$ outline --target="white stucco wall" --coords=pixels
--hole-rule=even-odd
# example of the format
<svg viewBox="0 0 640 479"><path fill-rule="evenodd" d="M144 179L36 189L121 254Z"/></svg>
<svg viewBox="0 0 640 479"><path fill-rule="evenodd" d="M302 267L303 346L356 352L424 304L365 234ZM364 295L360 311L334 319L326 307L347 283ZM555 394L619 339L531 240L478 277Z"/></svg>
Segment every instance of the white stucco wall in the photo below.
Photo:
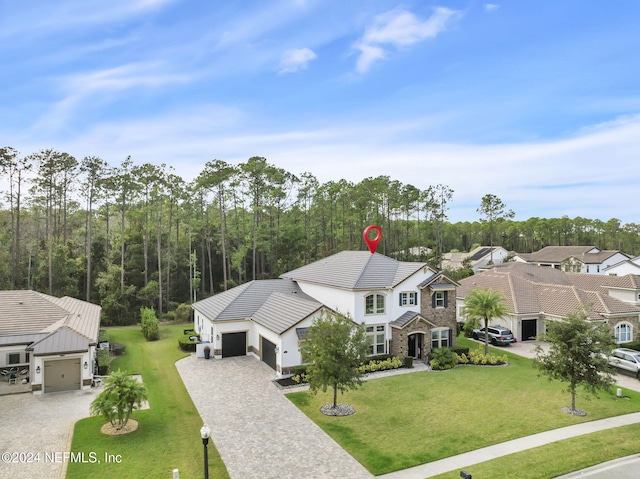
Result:
<svg viewBox="0 0 640 479"><path fill-rule="evenodd" d="M317 301L334 310L344 314L348 314L355 318L354 292L350 290L345 290L308 283L302 282L297 282L303 292L315 299Z"/></svg>
<svg viewBox="0 0 640 479"><path fill-rule="evenodd" d="M17 345L15 346L6 346L0 347L0 367L4 367L8 368L15 367L24 367L29 365L29 361L25 360L26 351L25 350L27 346L25 345ZM16 353L20 353L20 363L16 364L9 364L9 354L13 354Z"/></svg>

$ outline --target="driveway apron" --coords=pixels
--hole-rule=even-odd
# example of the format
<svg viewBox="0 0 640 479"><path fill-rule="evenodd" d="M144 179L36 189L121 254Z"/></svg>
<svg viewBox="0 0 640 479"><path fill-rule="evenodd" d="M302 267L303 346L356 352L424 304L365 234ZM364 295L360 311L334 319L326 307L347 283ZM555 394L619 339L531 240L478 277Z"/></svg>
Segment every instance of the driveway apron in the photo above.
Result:
<svg viewBox="0 0 640 479"><path fill-rule="evenodd" d="M23 479L47 479L64 477L68 460L71 439L75 422L90 415L90 404L96 396L96 389L80 391L53 393L45 395L20 394L0 397L0 453L10 453L0 463L0 478Z"/></svg>
<svg viewBox="0 0 640 479"><path fill-rule="evenodd" d="M192 355L177 362L176 366L202 418L211 428L213 441L223 460L232 479L258 478L262 479L275 478L373 478L370 473L323 431L310 420L282 394L272 382L275 377L274 371L265 364L249 356L211 360L197 359Z"/></svg>

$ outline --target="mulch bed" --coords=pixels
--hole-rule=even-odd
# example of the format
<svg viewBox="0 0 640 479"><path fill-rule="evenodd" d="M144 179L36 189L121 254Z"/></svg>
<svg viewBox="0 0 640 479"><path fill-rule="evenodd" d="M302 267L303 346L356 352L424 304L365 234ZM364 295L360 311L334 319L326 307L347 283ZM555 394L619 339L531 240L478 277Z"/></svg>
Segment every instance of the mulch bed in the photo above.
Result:
<svg viewBox="0 0 640 479"><path fill-rule="evenodd" d="M102 434L113 436L128 434L128 433L133 432L137 430L139 426L138 421L133 419L129 419L124 427L120 429L117 429L109 423L103 425L100 430Z"/></svg>

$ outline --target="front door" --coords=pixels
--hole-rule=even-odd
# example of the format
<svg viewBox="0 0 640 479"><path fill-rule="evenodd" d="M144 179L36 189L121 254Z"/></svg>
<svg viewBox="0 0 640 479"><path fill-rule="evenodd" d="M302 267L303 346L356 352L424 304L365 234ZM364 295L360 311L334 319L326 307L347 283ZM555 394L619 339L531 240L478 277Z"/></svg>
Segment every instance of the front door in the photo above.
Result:
<svg viewBox="0 0 640 479"><path fill-rule="evenodd" d="M419 359L422 357L423 337L423 333L415 333L417 334L412 334L408 336L408 355L415 359Z"/></svg>

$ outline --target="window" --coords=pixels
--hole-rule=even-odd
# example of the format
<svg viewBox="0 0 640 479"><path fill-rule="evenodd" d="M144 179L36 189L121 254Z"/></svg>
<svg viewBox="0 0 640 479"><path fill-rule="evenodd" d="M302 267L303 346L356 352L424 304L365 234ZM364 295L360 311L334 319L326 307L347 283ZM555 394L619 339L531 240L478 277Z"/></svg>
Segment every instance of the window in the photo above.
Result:
<svg viewBox="0 0 640 479"><path fill-rule="evenodd" d="M20 353L9 353L8 356L8 364L19 364L20 362Z"/></svg>
<svg viewBox="0 0 640 479"><path fill-rule="evenodd" d="M366 331L367 339L369 343L368 355L385 354L385 325L376 325L374 326L367 326Z"/></svg>
<svg viewBox="0 0 640 479"><path fill-rule="evenodd" d="M437 328L432 330L431 337L431 348L434 349L446 347L450 347L450 329L446 328Z"/></svg>
<svg viewBox="0 0 640 479"><path fill-rule="evenodd" d="M365 314L385 314L385 304L384 295L374 293L366 296L365 301Z"/></svg>
<svg viewBox="0 0 640 479"><path fill-rule="evenodd" d="M632 339L632 327L629 323L623 322L616 325L615 330L615 334L616 342L619 343L630 342Z"/></svg>
<svg viewBox="0 0 640 479"><path fill-rule="evenodd" d="M440 291L438 291L434 293L434 307L437 308L442 308L446 307L446 292Z"/></svg>
<svg viewBox="0 0 640 479"><path fill-rule="evenodd" d="M401 293L400 294L400 306L408 306L417 305L417 293L415 292L403 292Z"/></svg>

